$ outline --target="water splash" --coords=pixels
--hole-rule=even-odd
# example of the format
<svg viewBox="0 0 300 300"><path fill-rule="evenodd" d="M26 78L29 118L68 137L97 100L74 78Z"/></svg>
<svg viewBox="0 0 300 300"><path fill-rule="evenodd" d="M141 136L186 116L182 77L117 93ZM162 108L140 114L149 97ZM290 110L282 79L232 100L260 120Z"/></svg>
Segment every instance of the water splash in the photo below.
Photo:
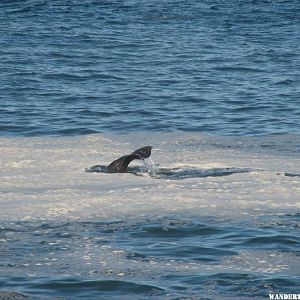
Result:
<svg viewBox="0 0 300 300"><path fill-rule="evenodd" d="M143 172L147 173L151 175L151 174L155 174L156 172L156 166L154 162L151 158L151 157L144 159L143 162L144 163Z"/></svg>

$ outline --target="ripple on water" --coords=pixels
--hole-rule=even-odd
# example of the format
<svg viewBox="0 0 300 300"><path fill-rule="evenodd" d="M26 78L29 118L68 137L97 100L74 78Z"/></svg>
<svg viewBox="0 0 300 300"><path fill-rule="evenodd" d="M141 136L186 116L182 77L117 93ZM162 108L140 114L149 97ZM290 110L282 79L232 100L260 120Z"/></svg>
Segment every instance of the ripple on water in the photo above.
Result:
<svg viewBox="0 0 300 300"><path fill-rule="evenodd" d="M91 220L83 222L51 223L10 222L1 224L0 229L1 276L0 291L19 291L25 295L41 297L63 297L75 299L90 299L94 297L110 297L117 300L120 296L138 299L165 297L169 294L175 299L188 295L196 297L201 293L207 293L209 299L213 299L221 295L225 297L261 297L271 292L294 292L299 287L298 264L300 238L297 223L299 218L298 214L256 216L254 220L235 220L210 217L195 218L172 215L161 217L150 216L138 219L134 218L106 221Z"/></svg>
<svg viewBox="0 0 300 300"><path fill-rule="evenodd" d="M164 289L157 286L152 285L148 284L136 283L124 280L81 280L75 279L69 278L71 279L65 279L48 281L48 279L45 279L45 283L43 279L31 285L33 289L38 289L47 290L54 295L71 296L76 293L77 297L95 297L99 296L100 291L102 296L135 295L143 294L156 295L162 294L164 291Z"/></svg>
<svg viewBox="0 0 300 300"><path fill-rule="evenodd" d="M220 135L256 135L293 132L299 133L299 100L297 88L299 84L299 54L295 49L298 39L295 23L299 9L299 1L242 1L219 2L211 5L210 1L177 1L176 5L167 0L134 2L125 5L120 2L64 0L58 2L36 1L0 1L0 15L4 20L1 27L6 34L0 35L2 65L0 82L1 106L10 108L11 113L1 112L0 127L2 135L23 136L59 135L63 136L87 134L94 132L126 132L198 131ZM29 107L28 113L23 114L25 106ZM71 124L67 121L59 122L65 118L72 120Z"/></svg>

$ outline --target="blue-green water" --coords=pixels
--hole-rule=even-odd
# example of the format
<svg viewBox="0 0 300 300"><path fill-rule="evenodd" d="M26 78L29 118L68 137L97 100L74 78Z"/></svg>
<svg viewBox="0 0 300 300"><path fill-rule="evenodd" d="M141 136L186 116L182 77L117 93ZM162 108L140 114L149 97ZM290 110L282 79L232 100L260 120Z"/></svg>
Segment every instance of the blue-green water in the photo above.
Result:
<svg viewBox="0 0 300 300"><path fill-rule="evenodd" d="M20 1L0 1L0 57L1 61L0 78L0 135L74 135L99 132L170 131L198 131L220 135L255 135L279 133L300 133L300 81L300 61L299 36L300 4L298 0L248 1L237 0L225 1L181 1L155 0L151 1L117 0L108 1L26 0Z"/></svg>
<svg viewBox="0 0 300 300"><path fill-rule="evenodd" d="M299 245L300 241L299 228L299 214L284 214L279 216L271 214L251 221L244 220L236 221L209 217L195 218L174 216L129 220L115 220L108 222L28 223L24 222L1 224L0 231L0 238L7 240L1 248L1 289L21 291L33 296L55 297L59 296L65 299L187 299L228 299L232 298L251 299L267 299L269 293L296 293L299 288ZM285 269L292 259L295 267L289 268L289 275L285 275Z"/></svg>
<svg viewBox="0 0 300 300"><path fill-rule="evenodd" d="M268 140L263 146L267 149L279 151L282 158L290 146L293 157L299 155L300 111L300 2L296 0L231 1L103 0L23 0L2 0L0 4L0 135L13 137L34 136L62 136L96 133L121 133L144 132L145 136L166 131L195 131L221 136L248 136L281 134L280 139ZM277 213L238 220L199 216L169 215L162 211L160 216L137 216L133 219L101 220L95 219L84 222L0 222L0 291L13 291L41 299L174 299L268 299L268 293L300 293L300 256L299 211L292 214ZM154 180L201 179L212 176L222 176L254 171L242 168L204 171L191 169L173 169L158 175ZM294 178L296 186L300 171L285 174ZM236 144L228 145L222 150L230 152ZM262 147L249 143L252 152Z"/></svg>

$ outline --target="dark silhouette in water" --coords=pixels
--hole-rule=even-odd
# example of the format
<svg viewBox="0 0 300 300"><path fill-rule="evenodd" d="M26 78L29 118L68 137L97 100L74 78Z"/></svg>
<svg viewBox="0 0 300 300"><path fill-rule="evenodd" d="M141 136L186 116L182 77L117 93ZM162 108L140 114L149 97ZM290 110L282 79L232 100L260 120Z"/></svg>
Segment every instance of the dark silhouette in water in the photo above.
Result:
<svg viewBox="0 0 300 300"><path fill-rule="evenodd" d="M139 149L128 155L123 156L114 161L107 166L107 168L110 172L115 173L122 173L127 171L127 168L129 164L132 160L137 159L143 160L151 156L151 152L152 146L146 146Z"/></svg>
<svg viewBox="0 0 300 300"><path fill-rule="evenodd" d="M185 167L175 168L156 168L149 173L150 176L157 179L168 179L177 180L193 178L219 177L242 173L247 173L252 171L256 169L244 168L237 168L233 167L225 168L215 168L206 170L202 170L194 167L186 166ZM145 173L145 168L135 167L128 168L128 166L132 160L136 159L143 160L150 157L151 155L152 146L146 146L139 149L128 155L125 155L110 163L108 166L104 165L96 165L86 169L86 172L111 173L121 173L128 172L136 175L140 175L141 173ZM300 176L300 174L293 174L289 175L286 172L286 176Z"/></svg>

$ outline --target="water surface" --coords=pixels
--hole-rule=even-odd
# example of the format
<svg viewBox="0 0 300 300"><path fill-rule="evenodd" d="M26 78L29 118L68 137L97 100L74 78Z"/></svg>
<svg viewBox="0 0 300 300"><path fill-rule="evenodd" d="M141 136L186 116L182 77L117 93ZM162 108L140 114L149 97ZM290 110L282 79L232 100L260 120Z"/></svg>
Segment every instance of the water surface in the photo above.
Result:
<svg viewBox="0 0 300 300"><path fill-rule="evenodd" d="M244 297L250 299L262 299L267 297L269 293L295 293L299 287L299 214L292 215L273 215L257 218L254 224L246 221L222 220L213 217L195 218L172 216L131 220L118 220L107 222L96 221L63 223L1 223L1 270L10 276L0 276L1 282L0 288L19 290L31 295L50 297L60 296L64 299L119 299L123 297L134 299L182 299L188 295L192 299L228 299L232 297Z"/></svg>
<svg viewBox="0 0 300 300"><path fill-rule="evenodd" d="M299 67L300 63L299 34L300 4L298 0L250 1L233 0L229 1L138 1L131 0L97 1L91 0L83 1L54 1L29 0L25 1L2 1L0 5L1 32L0 37L1 50L0 97L0 135L36 136L41 135L74 135L101 132L124 132L199 131L220 135L257 135L279 133L300 133Z"/></svg>

